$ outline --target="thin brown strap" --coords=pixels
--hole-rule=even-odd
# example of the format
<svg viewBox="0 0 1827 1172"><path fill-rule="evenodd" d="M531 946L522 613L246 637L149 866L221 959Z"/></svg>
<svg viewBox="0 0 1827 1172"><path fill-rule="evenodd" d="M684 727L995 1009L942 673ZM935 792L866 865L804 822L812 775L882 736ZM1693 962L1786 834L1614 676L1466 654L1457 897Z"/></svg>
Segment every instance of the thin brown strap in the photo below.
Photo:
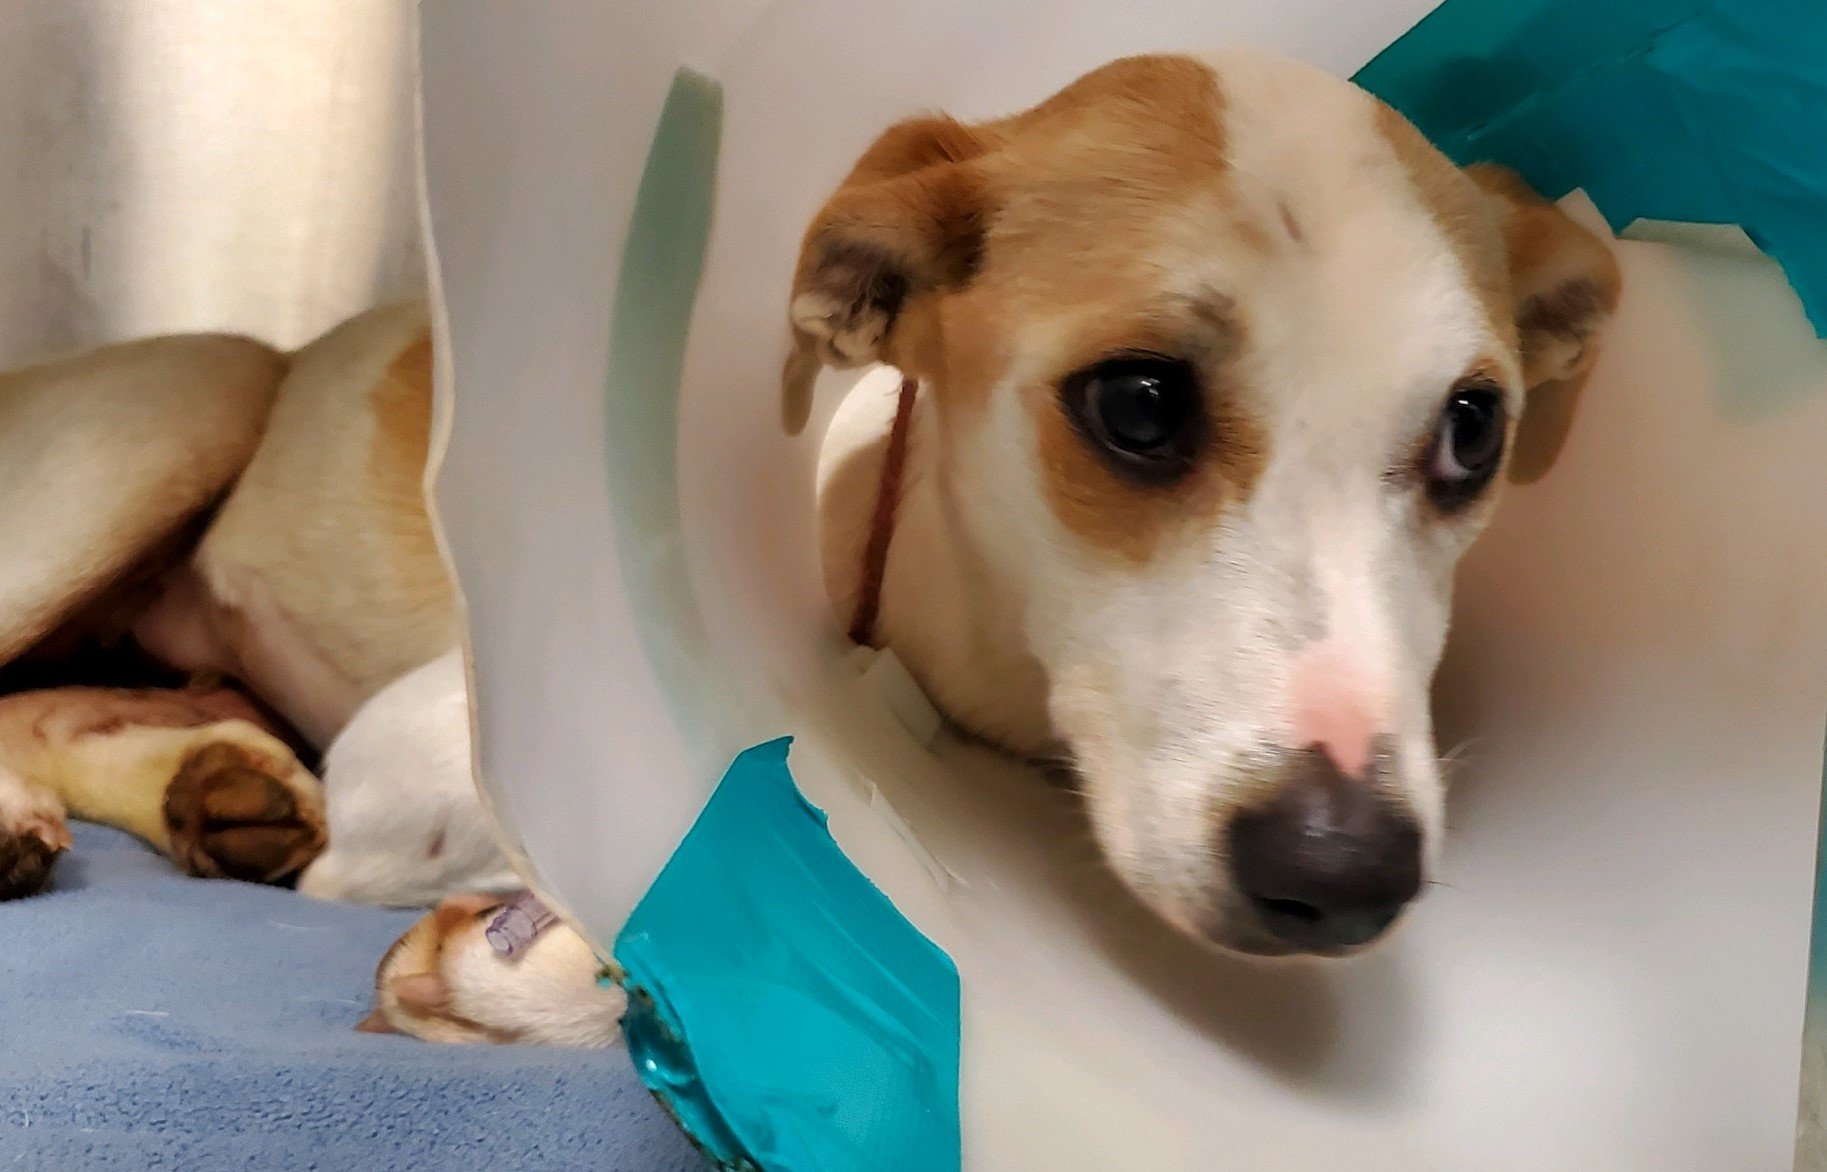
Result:
<svg viewBox="0 0 1827 1172"><path fill-rule="evenodd" d="M880 608L886 562L893 533L911 428L912 411L918 387L916 379L903 379L899 392L895 415L881 469L873 515L864 554L856 606L848 636L855 643L872 648L878 646L876 629Z"/></svg>

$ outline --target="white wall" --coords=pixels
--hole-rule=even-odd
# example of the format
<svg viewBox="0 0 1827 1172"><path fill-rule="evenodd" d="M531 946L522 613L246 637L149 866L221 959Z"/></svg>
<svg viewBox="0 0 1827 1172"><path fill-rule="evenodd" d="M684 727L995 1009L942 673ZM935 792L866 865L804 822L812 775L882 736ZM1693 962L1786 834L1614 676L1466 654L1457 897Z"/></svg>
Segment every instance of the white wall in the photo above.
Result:
<svg viewBox="0 0 1827 1172"><path fill-rule="evenodd" d="M51 351L153 332L201 328L247 331L292 346L375 300L422 286L415 207L411 10L409 0L55 0L0 0L0 365L16 365Z"/></svg>

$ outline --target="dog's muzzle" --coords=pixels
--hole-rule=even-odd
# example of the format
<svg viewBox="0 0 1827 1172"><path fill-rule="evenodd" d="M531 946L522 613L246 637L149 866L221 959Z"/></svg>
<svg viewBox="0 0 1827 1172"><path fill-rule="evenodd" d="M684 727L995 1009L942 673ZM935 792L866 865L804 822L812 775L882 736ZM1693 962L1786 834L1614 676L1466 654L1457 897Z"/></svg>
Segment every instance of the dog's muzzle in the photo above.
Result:
<svg viewBox="0 0 1827 1172"><path fill-rule="evenodd" d="M1422 833L1414 817L1384 784L1388 755L1383 753L1365 777L1348 777L1321 749L1309 748L1293 754L1281 780L1266 802L1237 812L1222 831L1232 884L1263 930L1293 951L1332 954L1363 946L1381 935L1422 888Z"/></svg>

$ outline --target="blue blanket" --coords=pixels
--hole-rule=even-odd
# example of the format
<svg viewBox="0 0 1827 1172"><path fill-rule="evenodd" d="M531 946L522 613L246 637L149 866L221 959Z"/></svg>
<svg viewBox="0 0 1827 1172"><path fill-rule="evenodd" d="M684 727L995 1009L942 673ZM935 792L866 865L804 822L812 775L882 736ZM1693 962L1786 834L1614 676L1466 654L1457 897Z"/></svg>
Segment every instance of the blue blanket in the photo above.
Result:
<svg viewBox="0 0 1827 1172"><path fill-rule="evenodd" d="M180 877L164 859L128 835L92 826L77 826L75 848L60 861L51 892L0 906L0 1170L82 1172L93 1169L276 1170L605 1169L620 1172L698 1171L706 1167L638 1081L624 1050L588 1052L528 1047L449 1047L352 1031L367 1011L375 962L416 914L321 903L276 888Z"/></svg>

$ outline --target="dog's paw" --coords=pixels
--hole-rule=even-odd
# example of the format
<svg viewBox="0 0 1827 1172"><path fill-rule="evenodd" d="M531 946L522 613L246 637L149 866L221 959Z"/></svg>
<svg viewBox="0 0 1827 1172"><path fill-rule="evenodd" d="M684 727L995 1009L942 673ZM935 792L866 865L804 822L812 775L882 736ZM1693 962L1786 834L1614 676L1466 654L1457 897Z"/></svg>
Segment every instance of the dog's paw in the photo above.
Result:
<svg viewBox="0 0 1827 1172"><path fill-rule="evenodd" d="M21 827L0 826L0 901L8 900L36 894L47 885L56 860L70 844L69 832L60 819L54 827L35 826Z"/></svg>
<svg viewBox="0 0 1827 1172"><path fill-rule="evenodd" d="M48 883L55 861L72 843L64 812L54 796L29 786L4 767L0 765L0 901L36 894Z"/></svg>
<svg viewBox="0 0 1827 1172"><path fill-rule="evenodd" d="M185 756L166 790L162 805L172 858L185 872L198 877L274 882L295 874L324 850L327 838L322 799L316 783L292 762L280 762L230 741L205 743Z"/></svg>
<svg viewBox="0 0 1827 1172"><path fill-rule="evenodd" d="M588 943L563 924L551 925L511 959L498 954L484 936L503 900L491 896L465 895L448 898L404 934L384 956L377 971L374 1011L357 1028L365 1032L396 1032L439 1043L526 1043L596 1047L613 1045L619 1038L625 997L621 988L598 983L601 965Z"/></svg>

